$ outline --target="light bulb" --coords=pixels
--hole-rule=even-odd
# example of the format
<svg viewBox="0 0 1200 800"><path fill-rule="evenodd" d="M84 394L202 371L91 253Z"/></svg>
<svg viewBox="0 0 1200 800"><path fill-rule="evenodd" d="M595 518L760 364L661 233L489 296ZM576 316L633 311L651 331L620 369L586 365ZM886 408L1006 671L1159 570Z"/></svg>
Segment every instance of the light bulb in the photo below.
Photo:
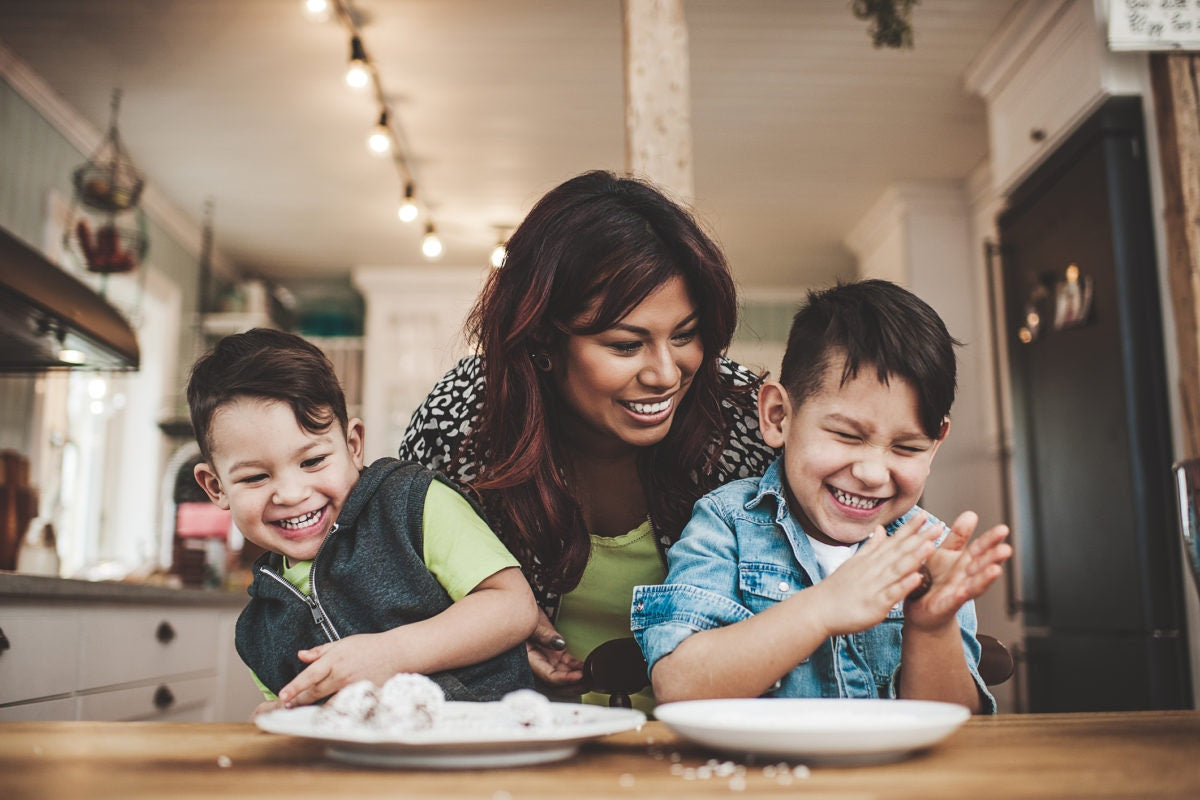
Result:
<svg viewBox="0 0 1200 800"><path fill-rule="evenodd" d="M420 213L415 201L415 190L412 183L408 182L405 187L404 198L398 210L398 218L403 222L408 223L414 221Z"/></svg>
<svg viewBox="0 0 1200 800"><path fill-rule="evenodd" d="M59 351L58 358L62 362L70 364L82 364L86 363L86 355L81 351L75 349L65 348Z"/></svg>
<svg viewBox="0 0 1200 800"><path fill-rule="evenodd" d="M345 78L347 85L354 89L361 89L366 87L369 82L369 74L364 62L352 62L346 73Z"/></svg>
<svg viewBox="0 0 1200 800"><path fill-rule="evenodd" d="M499 242L491 252L490 261L492 267L498 269L503 266L507 254L504 242Z"/></svg>
<svg viewBox="0 0 1200 800"><path fill-rule="evenodd" d="M345 76L346 83L352 88L359 89L365 88L371 79L365 51L360 37L354 36L351 41L350 63Z"/></svg>
<svg viewBox="0 0 1200 800"><path fill-rule="evenodd" d="M368 138L367 143L369 151L376 155L382 156L387 154L391 148L391 132L388 126L388 117L386 109L380 115L378 123L372 130Z"/></svg>
<svg viewBox="0 0 1200 800"><path fill-rule="evenodd" d="M316 22L323 22L329 19L330 15L330 6L328 0L302 0L302 7L304 16L311 21Z"/></svg>
<svg viewBox="0 0 1200 800"><path fill-rule="evenodd" d="M436 234L432 223L426 225L425 234L422 241L421 248L423 253L427 258L432 259L438 258L441 254L443 250L442 244Z"/></svg>

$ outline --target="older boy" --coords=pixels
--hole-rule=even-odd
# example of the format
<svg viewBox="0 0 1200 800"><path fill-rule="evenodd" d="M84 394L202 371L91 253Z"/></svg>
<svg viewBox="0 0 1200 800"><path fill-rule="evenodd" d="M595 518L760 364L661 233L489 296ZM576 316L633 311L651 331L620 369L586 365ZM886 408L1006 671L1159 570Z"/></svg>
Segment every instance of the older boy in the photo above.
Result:
<svg viewBox="0 0 1200 800"><path fill-rule="evenodd" d="M1001 563L1011 555L1005 526L997 526L966 545L978 521L972 512L961 515L935 550L943 525L917 507L936 451L950 429L948 415L955 391L955 342L936 313L912 293L885 281L863 281L813 293L794 319L778 382L766 382L759 393L760 423L766 443L784 452L760 479L740 479L701 498L681 539L668 553L669 574L665 585L636 587L632 625L650 667L655 694L660 702L709 697L895 697L945 700L993 713L995 705L976 670L980 653L973 602L1001 573ZM929 578L933 582L924 594L909 596Z"/></svg>
<svg viewBox="0 0 1200 800"><path fill-rule="evenodd" d="M258 709L315 702L362 678L381 684L398 671L428 674L452 700L493 700L512 690L533 686L523 643L534 628L538 608L517 564L465 498L428 469L383 458L363 470L364 423L348 418L344 397L330 363L318 348L297 335L259 328L222 340L194 365L187 391L192 421L204 461L195 467L195 477L215 504L230 511L244 538L269 551L255 563L249 603L236 624L236 647L271 701Z"/></svg>

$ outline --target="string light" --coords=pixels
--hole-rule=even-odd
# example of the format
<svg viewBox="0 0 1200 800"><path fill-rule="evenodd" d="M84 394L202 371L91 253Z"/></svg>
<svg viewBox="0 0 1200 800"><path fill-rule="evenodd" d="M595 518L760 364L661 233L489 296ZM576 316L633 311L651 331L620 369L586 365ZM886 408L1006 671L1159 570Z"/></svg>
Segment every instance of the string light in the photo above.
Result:
<svg viewBox="0 0 1200 800"><path fill-rule="evenodd" d="M329 19L331 10L328 0L302 0L302 4L303 12L306 18L314 22L323 22Z"/></svg>
<svg viewBox="0 0 1200 800"><path fill-rule="evenodd" d="M387 155L391 149L392 139L391 131L388 125L388 113L385 109L380 114L377 125L372 129L367 141L368 148L373 154L381 156Z"/></svg>
<svg viewBox="0 0 1200 800"><path fill-rule="evenodd" d="M398 211L398 217L402 222L409 223L413 222L420 213L415 201L415 189L411 181L405 183L404 197Z"/></svg>
<svg viewBox="0 0 1200 800"><path fill-rule="evenodd" d="M403 222L412 222L422 215L422 209L418 202L417 181L409 157L407 144L398 121L392 113L376 67L368 56L355 14L351 12L349 0L303 0L302 8L306 17L313 20L326 19L333 13L350 38L350 62L345 76L347 84L356 89L371 88L380 110L378 122L371 130L367 139L369 151L382 157L389 155L404 186L403 199L397 211L398 218ZM426 223L421 245L422 251L427 258L436 259L443 253L443 245L436 233L436 229L425 207Z"/></svg>
<svg viewBox="0 0 1200 800"><path fill-rule="evenodd" d="M507 254L506 244L507 245L506 229L502 228L497 228L498 232L498 240L490 255L490 263L493 269L497 269L501 268L505 261Z"/></svg>
<svg viewBox="0 0 1200 800"><path fill-rule="evenodd" d="M425 234L422 241L421 248L424 255L430 259L437 259L441 254L443 249L442 244L436 233L433 223L427 223L425 227Z"/></svg>
<svg viewBox="0 0 1200 800"><path fill-rule="evenodd" d="M364 46L361 39L358 35L354 35L351 40L350 62L345 77L346 83L353 89L363 89L370 83L371 77Z"/></svg>

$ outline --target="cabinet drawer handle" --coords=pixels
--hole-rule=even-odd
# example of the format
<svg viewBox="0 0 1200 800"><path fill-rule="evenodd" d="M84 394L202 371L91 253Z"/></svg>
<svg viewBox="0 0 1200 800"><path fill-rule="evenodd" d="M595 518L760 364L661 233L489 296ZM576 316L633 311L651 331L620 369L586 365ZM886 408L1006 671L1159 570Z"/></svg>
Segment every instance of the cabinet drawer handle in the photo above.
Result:
<svg viewBox="0 0 1200 800"><path fill-rule="evenodd" d="M168 644L175 638L176 634L170 623L166 621L161 621L156 630L155 636L158 641L163 644Z"/></svg>
<svg viewBox="0 0 1200 800"><path fill-rule="evenodd" d="M9 650L11 646L9 641L0 628L0 653Z"/></svg>
<svg viewBox="0 0 1200 800"><path fill-rule="evenodd" d="M156 709L163 711L169 708L175 701L175 697L167 685L160 685L156 690L153 697L153 703Z"/></svg>

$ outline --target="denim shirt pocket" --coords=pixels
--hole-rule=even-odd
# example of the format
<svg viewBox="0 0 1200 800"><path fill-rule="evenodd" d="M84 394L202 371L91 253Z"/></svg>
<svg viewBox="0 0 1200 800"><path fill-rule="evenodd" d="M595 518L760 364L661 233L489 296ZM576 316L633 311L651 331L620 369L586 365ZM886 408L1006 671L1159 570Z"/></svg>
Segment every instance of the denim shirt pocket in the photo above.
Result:
<svg viewBox="0 0 1200 800"><path fill-rule="evenodd" d="M743 596L745 604L750 611L758 613L790 596L804 587L802 575L797 569L769 562L742 562L739 566L739 589Z"/></svg>

